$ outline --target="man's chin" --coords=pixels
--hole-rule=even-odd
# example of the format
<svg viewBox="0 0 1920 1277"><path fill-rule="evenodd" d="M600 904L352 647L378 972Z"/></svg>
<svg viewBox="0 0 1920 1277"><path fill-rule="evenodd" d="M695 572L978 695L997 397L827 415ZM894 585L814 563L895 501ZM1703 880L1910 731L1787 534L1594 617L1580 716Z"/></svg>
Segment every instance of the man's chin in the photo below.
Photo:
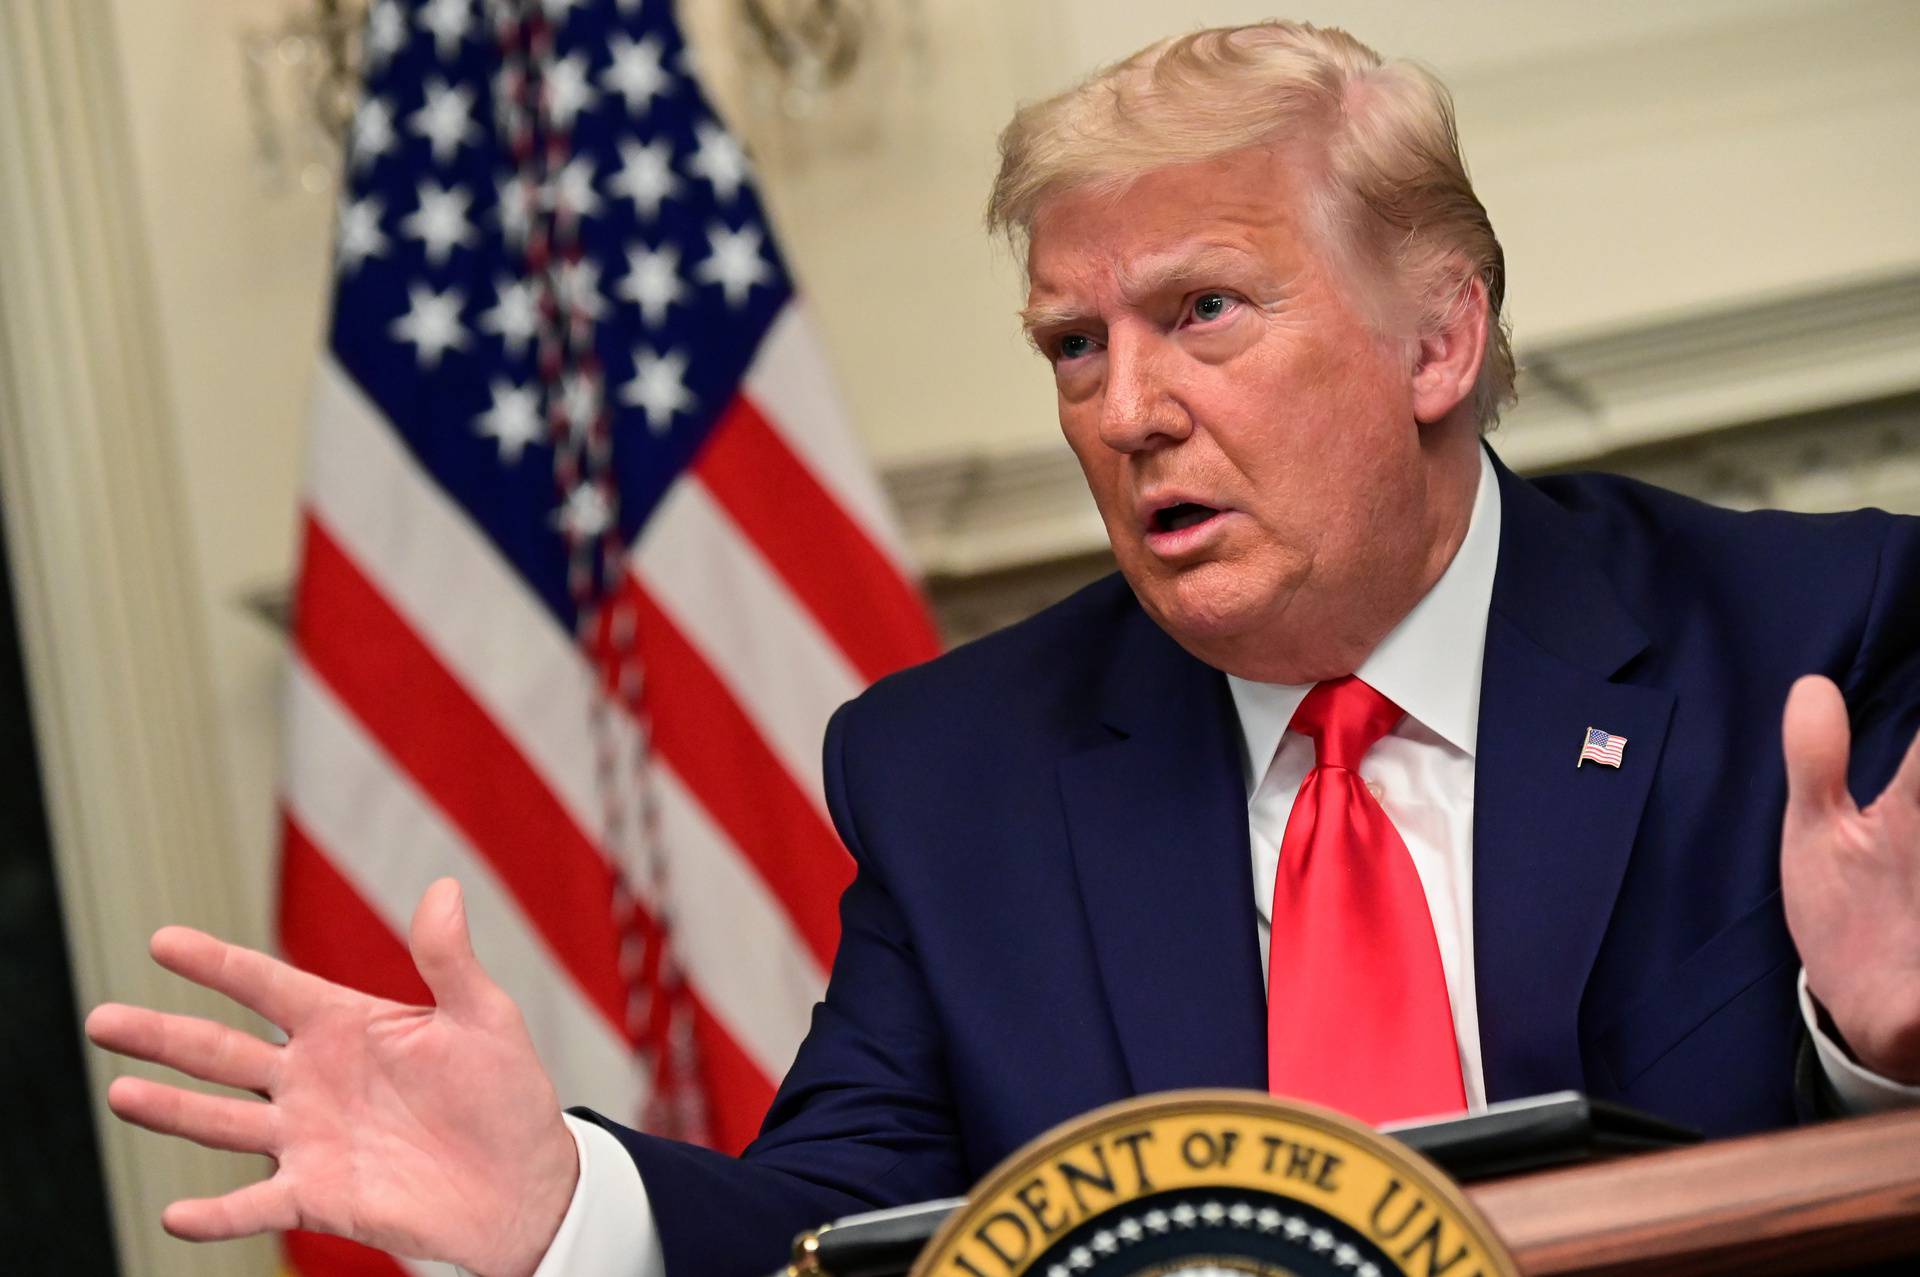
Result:
<svg viewBox="0 0 1920 1277"><path fill-rule="evenodd" d="M1180 571L1172 576L1154 576L1144 581L1128 577L1145 610L1165 631L1190 650L1244 641L1260 627L1261 620L1273 612L1270 596L1250 588L1244 573L1225 564L1209 563Z"/></svg>
<svg viewBox="0 0 1920 1277"><path fill-rule="evenodd" d="M1338 650L1323 650L1313 634L1302 634L1290 619L1298 613L1298 587L1241 565L1216 562L1187 569L1172 577L1149 575L1144 582L1127 573L1136 595L1151 618L1192 656L1221 671L1258 682L1310 683L1351 669L1335 669L1346 657Z"/></svg>

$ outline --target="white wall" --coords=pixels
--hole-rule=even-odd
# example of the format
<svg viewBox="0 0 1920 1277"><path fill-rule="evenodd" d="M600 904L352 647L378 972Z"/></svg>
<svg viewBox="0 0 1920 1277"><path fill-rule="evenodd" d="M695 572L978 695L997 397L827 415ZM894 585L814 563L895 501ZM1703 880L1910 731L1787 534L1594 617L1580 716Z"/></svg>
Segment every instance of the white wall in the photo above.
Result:
<svg viewBox="0 0 1920 1277"><path fill-rule="evenodd" d="M1920 127L1920 7L1905 0L1690 0L1689 4L1536 0L1440 5L1388 0L1323 0L1304 14L1434 67L1455 89L1468 159L1508 254L1511 310L1521 346L1920 263L1920 167L1909 156ZM978 229L995 162L994 139L1015 101L1054 92L1096 65L1199 21L1250 21L1271 12L1267 3L1070 3L925 4L928 49L918 95L870 124L863 147L851 153L802 153L769 110L741 112L758 146L793 258L820 308L862 429L883 464L977 451L1019 452L1050 439L1054 427L1048 379L1013 331L1018 275Z"/></svg>
<svg viewBox="0 0 1920 1277"><path fill-rule="evenodd" d="M326 301L333 195L270 190L258 161L243 79L242 36L275 26L295 7L277 0L112 0L135 154L141 214L147 232L177 445L221 735L243 891L250 902L248 944L265 943L271 881L281 664L279 636L238 604L244 592L285 581L291 567L307 391Z"/></svg>

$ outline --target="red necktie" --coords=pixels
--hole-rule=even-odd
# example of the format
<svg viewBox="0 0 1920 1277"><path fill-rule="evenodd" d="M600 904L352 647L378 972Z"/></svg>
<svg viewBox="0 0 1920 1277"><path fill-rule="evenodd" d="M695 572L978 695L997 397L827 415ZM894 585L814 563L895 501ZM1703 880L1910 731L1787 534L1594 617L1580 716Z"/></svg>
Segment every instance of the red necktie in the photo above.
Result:
<svg viewBox="0 0 1920 1277"><path fill-rule="evenodd" d="M1316 762L1297 795L1282 840L1272 913L1268 1015L1269 1091L1322 1104L1374 1123L1462 1111L1466 1103L1446 984L1426 897L1406 846L1356 771L1366 752L1404 716L1398 706L1354 676L1318 684L1299 706L1289 727L1316 742Z"/></svg>

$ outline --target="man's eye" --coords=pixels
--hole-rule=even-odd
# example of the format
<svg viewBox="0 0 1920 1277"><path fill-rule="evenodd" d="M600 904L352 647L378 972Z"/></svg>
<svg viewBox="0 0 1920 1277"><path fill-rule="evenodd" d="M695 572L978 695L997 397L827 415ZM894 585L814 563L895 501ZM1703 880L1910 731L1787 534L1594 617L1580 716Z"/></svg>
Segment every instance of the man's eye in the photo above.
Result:
<svg viewBox="0 0 1920 1277"><path fill-rule="evenodd" d="M1221 317L1227 310L1231 303L1229 296L1220 292L1208 292L1198 296L1192 306L1192 313L1197 320L1207 322Z"/></svg>
<svg viewBox="0 0 1920 1277"><path fill-rule="evenodd" d="M1088 353L1092 348L1091 338L1078 334L1069 334L1059 339L1056 349L1059 357L1065 359L1076 359Z"/></svg>

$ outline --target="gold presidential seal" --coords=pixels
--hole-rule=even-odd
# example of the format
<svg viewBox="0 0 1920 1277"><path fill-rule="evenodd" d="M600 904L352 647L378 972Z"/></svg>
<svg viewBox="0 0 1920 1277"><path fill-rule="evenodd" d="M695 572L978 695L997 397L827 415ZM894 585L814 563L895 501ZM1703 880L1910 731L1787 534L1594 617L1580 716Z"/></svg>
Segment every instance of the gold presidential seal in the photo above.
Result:
<svg viewBox="0 0 1920 1277"><path fill-rule="evenodd" d="M1454 1184L1415 1152L1351 1119L1321 1108L1239 1090L1169 1092L1108 1106L1048 1132L1005 1160L939 1229L913 1266L910 1277L1420 1277L1518 1277L1513 1262L1483 1219Z"/></svg>

